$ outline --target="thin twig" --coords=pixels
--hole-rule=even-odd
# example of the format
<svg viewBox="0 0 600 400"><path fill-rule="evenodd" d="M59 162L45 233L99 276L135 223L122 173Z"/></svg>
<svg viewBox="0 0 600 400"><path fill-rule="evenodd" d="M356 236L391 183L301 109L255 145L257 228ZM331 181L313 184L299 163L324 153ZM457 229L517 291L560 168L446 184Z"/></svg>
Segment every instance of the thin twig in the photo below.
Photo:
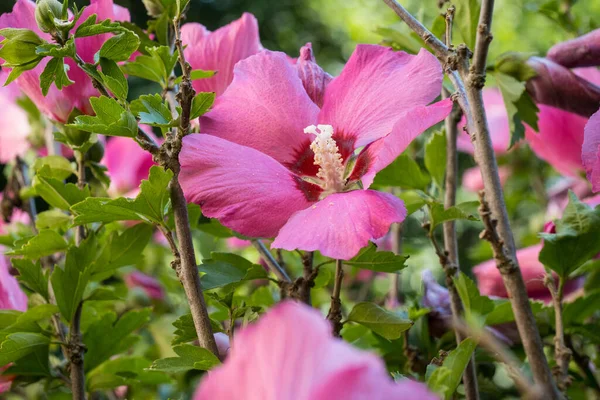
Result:
<svg viewBox="0 0 600 400"><path fill-rule="evenodd" d="M70 369L70 373L72 388L72 398L78 400L85 400L86 398L84 362L84 355L86 348L82 342L82 338L80 326L81 322L81 317L83 302L80 302L76 310L71 323L68 342Z"/></svg>
<svg viewBox="0 0 600 400"><path fill-rule="evenodd" d="M396 272L391 275L390 280L390 285L387 299L386 304L387 307L392 309L398 307L402 302L402 296L400 292L400 273ZM396 224L393 224L390 230L390 234L392 235L392 252L398 255L402 253L402 226L401 222Z"/></svg>
<svg viewBox="0 0 600 400"><path fill-rule="evenodd" d="M462 315L463 309L462 301L454 284L454 279L460 269L458 255L458 243L454 221L446 221L443 225L444 249L443 253L437 253L446 276L446 284L449 292L452 317L456 321ZM456 194L458 183L458 164L457 141L458 130L457 126L461 118L460 108L455 104L451 113L445 120L446 136L446 167L444 201L444 208L447 209L454 206L456 202ZM479 400L479 394L475 361L473 355L463 375L466 399ZM446 23L451 25L454 10L451 6L446 14ZM455 330L457 345L461 343L464 338L460 331ZM447 29L446 43L451 39L451 29ZM450 94L443 90L442 97L447 98ZM435 242L434 236L430 233L430 239Z"/></svg>
<svg viewBox="0 0 600 400"><path fill-rule="evenodd" d="M314 280L316 277L315 271L313 267L314 256L314 252L307 252L302 255L303 273L303 278L301 284L299 288L299 297L301 301L310 306L312 306L311 297L311 290L314 285Z"/></svg>
<svg viewBox="0 0 600 400"><path fill-rule="evenodd" d="M462 333L465 337L470 336L479 343L477 344L485 349L497 360L506 366L510 376L514 381L516 386L526 399L542 399L541 394L538 387L527 380L519 367L520 362L490 333L484 329L472 329L461 321L453 321L454 329Z"/></svg>
<svg viewBox="0 0 600 400"><path fill-rule="evenodd" d="M559 388L564 394L570 384L569 369L569 365L572 353L570 349L566 345L565 340L563 318L564 279L559 277L558 285L556 285L554 277L550 273L546 275L544 282L551 295L555 314L555 335L554 339L555 353L555 360L557 364L554 373Z"/></svg>
<svg viewBox="0 0 600 400"><path fill-rule="evenodd" d="M343 264L342 260L336 260L336 265L334 286L332 295L331 300L330 309L327 316L327 320L331 322L332 326L332 332L335 337L340 337L340 332L342 328L342 324L341 322L342 316L340 295L343 277L344 277Z"/></svg>
<svg viewBox="0 0 600 400"><path fill-rule="evenodd" d="M290 278L286 271L281 266L273 256L271 252L269 251L261 240L255 239L251 241L253 245L256 248L260 255L266 263L269 268L275 275L279 281L286 282L291 282Z"/></svg>
<svg viewBox="0 0 600 400"><path fill-rule="evenodd" d="M549 399L559 399L560 395L554 381L544 353L541 338L529 302L524 282L517 262L514 241L509 221L486 117L481 90L485 82L485 72L487 55L492 35L490 34L494 0L482 0L477 33L473 66L469 67L470 51L463 45L458 46L456 51L450 51L440 40L432 39L433 35L405 9L394 0L382 0L395 11L397 15L433 49L457 91L457 99L467 119L467 130L471 134L475 149L475 158L481 170L485 189L491 197L489 208L494 217L487 217L494 221L494 232L497 224L502 251L498 253L498 267L502 273L505 286L513 307L516 322L536 383L541 386ZM510 262L501 263L505 259L510 259Z"/></svg>

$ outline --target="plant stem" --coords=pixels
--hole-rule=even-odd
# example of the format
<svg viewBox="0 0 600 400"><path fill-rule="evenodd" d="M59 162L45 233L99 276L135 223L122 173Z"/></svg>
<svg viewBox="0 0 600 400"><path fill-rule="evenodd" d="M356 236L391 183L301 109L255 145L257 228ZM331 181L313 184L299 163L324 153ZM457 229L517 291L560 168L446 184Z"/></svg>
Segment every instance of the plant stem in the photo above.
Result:
<svg viewBox="0 0 600 400"><path fill-rule="evenodd" d="M400 290L400 273L396 272L391 275L390 280L390 286L386 303L387 308L394 308L401 304L402 300ZM402 223L392 224L390 233L392 236L392 252L398 255L402 253Z"/></svg>
<svg viewBox="0 0 600 400"><path fill-rule="evenodd" d="M251 242L257 250L262 258L266 263L269 268L281 282L285 282L289 283L291 280L287 273L283 268L277 261L272 254L266 247L262 241L254 238Z"/></svg>
<svg viewBox="0 0 600 400"><path fill-rule="evenodd" d="M342 317L340 296L343 277L344 277L343 264L342 260L336 260L336 265L334 286L332 295L331 300L330 309L327 316L327 320L331 321L332 327L332 332L335 337L340 337L340 333L342 326L341 321Z"/></svg>
<svg viewBox="0 0 600 400"><path fill-rule="evenodd" d="M84 355L86 348L82 342L80 326L83 302L80 302L76 310L72 320L69 332L68 346L69 350L70 372L73 399L80 400L86 400L84 363Z"/></svg>
<svg viewBox="0 0 600 400"><path fill-rule="evenodd" d="M517 262L514 241L505 204L496 161L487 124L481 91L484 85L487 54L492 37L490 33L494 0L482 0L477 32L473 65L469 67L469 52L465 45L458 46L456 51L447 47L429 31L395 0L382 0L394 10L399 17L433 49L457 91L457 99L467 119L467 127L475 147L475 158L481 170L485 190L491 195L488 218L492 223L497 243L495 257L514 311L518 330L536 382L543 390L547 399L557 399L561 397L554 381L544 353L541 338L530 305L522 275ZM496 234L496 223L499 229Z"/></svg>
<svg viewBox="0 0 600 400"><path fill-rule="evenodd" d="M299 288L299 297L301 301L310 306L312 306L311 297L311 289L314 285L314 280L316 276L313 266L314 256L314 252L306 252L302 255L303 273L303 279L301 284Z"/></svg>
<svg viewBox="0 0 600 400"><path fill-rule="evenodd" d="M452 317L455 322L462 315L463 307L460 297L454 283L454 279L460 269L458 255L458 244L455 225L455 221L448 221L443 223L443 233L445 250L440 260L446 276L446 285L449 292ZM445 120L447 146L446 151L446 164L444 208L448 209L456 204L456 194L458 182L458 165L457 142L458 129L457 125L461 117L460 108L454 105L452 112ZM463 375L463 382L465 390L465 396L467 400L479 400L479 395L475 360L472 356ZM465 338L459 330L455 330L457 346ZM448 12L446 19L453 14L453 7L452 12ZM448 97L448 93L444 90L443 97ZM451 40L447 30L447 41Z"/></svg>
<svg viewBox="0 0 600 400"><path fill-rule="evenodd" d="M565 393L569 383L569 377L568 370L572 352L566 345L565 340L563 318L563 308L564 286L565 280L559 276L558 287L555 285L555 281L551 273L546 276L545 282L551 294L555 315L555 335L554 339L555 351L555 360L557 364L555 374L559 389Z"/></svg>

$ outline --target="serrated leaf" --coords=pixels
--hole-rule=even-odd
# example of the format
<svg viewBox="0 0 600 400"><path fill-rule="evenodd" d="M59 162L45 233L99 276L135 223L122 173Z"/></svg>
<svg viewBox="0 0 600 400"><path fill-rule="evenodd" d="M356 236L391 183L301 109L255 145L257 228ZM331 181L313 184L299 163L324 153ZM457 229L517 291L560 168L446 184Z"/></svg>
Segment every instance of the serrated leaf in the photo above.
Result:
<svg viewBox="0 0 600 400"><path fill-rule="evenodd" d="M37 194L52 206L64 210L68 210L71 206L84 200L90 196L89 186L87 186L83 189L79 189L76 184L69 183L65 184L65 183L57 179L43 176L38 174L34 179L33 186Z"/></svg>
<svg viewBox="0 0 600 400"><path fill-rule="evenodd" d="M128 60L133 53L137 50L140 44L140 40L138 36L131 31L122 28L122 32L108 39L102 46L98 53L100 58L104 58L112 60L116 62Z"/></svg>
<svg viewBox="0 0 600 400"><path fill-rule="evenodd" d="M600 234L600 208L593 209L586 204L579 201L573 192L569 191L569 202L563 213L563 217L556 222L556 234L546 233L539 234L545 241L538 260L564 278L600 252L600 242L598 238Z"/></svg>
<svg viewBox="0 0 600 400"><path fill-rule="evenodd" d="M127 229L121 234L114 232L111 236L91 274L101 274L124 266L136 264L140 259L142 253L152 236L154 231L153 226L146 224L137 224Z"/></svg>
<svg viewBox="0 0 600 400"><path fill-rule="evenodd" d="M148 55L138 56L134 61L126 63L123 67L124 72L131 76L135 76L159 83L163 89L168 87L170 76L178 59L178 52L171 53L169 46L156 46L147 48Z"/></svg>
<svg viewBox="0 0 600 400"><path fill-rule="evenodd" d="M172 115L170 110L166 103L159 94L154 94L152 95L142 95L131 103L131 109L133 113L139 117L141 123L153 126L166 127L170 126L172 121Z"/></svg>
<svg viewBox="0 0 600 400"><path fill-rule="evenodd" d="M133 310L125 313L117 320L117 315L111 312L106 314L99 320L90 325L83 337L83 341L86 345L88 349L84 362L86 371L90 371L114 355L129 349L138 338L132 334L149 321L151 309L143 309L141 310Z"/></svg>
<svg viewBox="0 0 600 400"><path fill-rule="evenodd" d="M216 96L214 92L200 92L193 98L190 119L195 119L205 114L208 110L213 104L215 100L215 96Z"/></svg>
<svg viewBox="0 0 600 400"><path fill-rule="evenodd" d="M45 377L51 378L52 376L49 365L49 346L45 345L35 346L33 351L18 360L12 364L10 366L5 372L5 374L10 375Z"/></svg>
<svg viewBox="0 0 600 400"><path fill-rule="evenodd" d="M178 357L165 358L154 361L149 370L162 371L169 373L179 373L188 371L193 369L202 370L208 370L220 364L220 362L218 358L208 350L201 347L185 344L172 347L178 356Z"/></svg>
<svg viewBox="0 0 600 400"><path fill-rule="evenodd" d="M69 66L63 62L63 58L52 58L47 64L40 76L40 85L43 95L46 96L52 83L54 83L57 89L61 90L65 87L75 83L67 75L67 71L69 70Z"/></svg>
<svg viewBox="0 0 600 400"><path fill-rule="evenodd" d="M214 76L217 72L217 71L204 70L196 69L197 70L192 70L190 74L190 78L192 81L195 80L210 78ZM184 77L180 76L175 79L174 84L180 84L183 80L183 78Z"/></svg>
<svg viewBox="0 0 600 400"><path fill-rule="evenodd" d="M14 362L27 355L33 352L37 349L43 346L47 346L50 342L49 338L41 334L24 332L19 332L10 334L4 339L0 345L0 364L5 365Z"/></svg>
<svg viewBox="0 0 600 400"><path fill-rule="evenodd" d="M492 312L495 306L493 301L487 297L480 294L476 284L471 279L461 272L458 276L454 278L454 283L461 299L464 309L466 318L470 320L470 316L474 314L482 317Z"/></svg>
<svg viewBox="0 0 600 400"><path fill-rule="evenodd" d="M440 394L447 400L451 399L459 384L463 374L472 356L477 344L472 338L466 338L453 350L445 358L442 366L436 369L429 377L427 384L431 390Z"/></svg>
<svg viewBox="0 0 600 400"><path fill-rule="evenodd" d="M406 267L405 262L409 257L402 255L397 255L389 251L377 251L377 246L371 242L367 247L363 248L355 257L350 260L344 262L344 264L374 271L391 273L400 271Z"/></svg>
<svg viewBox="0 0 600 400"><path fill-rule="evenodd" d="M63 251L69 246L63 237L53 230L46 229L40 231L38 235L34 236L28 240L19 248L7 253L9 255L21 255L30 259L36 259L54 254L55 253Z"/></svg>
<svg viewBox="0 0 600 400"><path fill-rule="evenodd" d="M267 278L267 274L262 266L254 264L240 256L229 253L217 253L213 252L210 259L205 259L198 267L200 272L205 273L201 277L202 286L204 290L209 290L250 280Z"/></svg>
<svg viewBox="0 0 600 400"><path fill-rule="evenodd" d="M35 68L43 58L36 53L37 46L46 43L37 34L32 31L27 29L11 28L0 29L0 37L4 38L0 43L0 57L3 61L3 67L12 69L5 83L6 86L13 81L24 72Z"/></svg>
<svg viewBox="0 0 600 400"><path fill-rule="evenodd" d="M444 180L446 169L446 136L444 132L437 132L432 134L425 145L425 165L431 176L439 188L444 188Z"/></svg>
<svg viewBox="0 0 600 400"><path fill-rule="evenodd" d="M64 267L55 267L50 279L52 284L57 304L63 317L70 322L79 304L82 300L87 285L90 280L92 271L97 257L98 249L98 244L95 236L91 235L81 243L79 247L71 247L67 253Z"/></svg>
<svg viewBox="0 0 600 400"><path fill-rule="evenodd" d="M96 116L81 115L76 117L74 123L66 125L84 131L112 136L117 136L134 137L137 135L138 127L137 121L132 113L126 110L114 99L105 96L95 97L89 99Z"/></svg>
<svg viewBox="0 0 600 400"><path fill-rule="evenodd" d="M454 24L456 25L464 41L470 49L474 50L480 12L480 0L456 0L453 4L455 5L456 9L454 20Z"/></svg>
<svg viewBox="0 0 600 400"><path fill-rule="evenodd" d="M453 220L463 220L476 221L480 219L477 216L477 208L479 205L479 201L472 201L468 202L464 202L446 209L445 210L443 204L437 202L431 203L430 207L431 213L431 226L433 228L445 222Z"/></svg>
<svg viewBox="0 0 600 400"><path fill-rule="evenodd" d="M406 154L402 154L392 163L387 167L381 171L375 176L374 183L381 186L390 186L399 187L405 189L420 189L425 190L431 181L431 177L421 169L415 161Z"/></svg>
<svg viewBox="0 0 600 400"><path fill-rule="evenodd" d="M126 100L128 93L128 84L125 76L116 62L105 58L100 58L101 73L100 73L104 82L110 91L118 98L122 100Z"/></svg>
<svg viewBox="0 0 600 400"><path fill-rule="evenodd" d="M172 325L176 328L171 344L174 345L185 343L197 340L198 336L195 327L192 316L191 314L185 314L177 319ZM219 323L211 319L210 321L213 333L219 332L223 332L223 330L219 324Z"/></svg>
<svg viewBox="0 0 600 400"><path fill-rule="evenodd" d="M141 184L141 190L135 200L120 198L114 200L107 198L89 198L73 206L71 209L76 215L74 223L80 225L95 222L109 222L125 220L132 220L149 221L160 225L164 225L164 218L170 205L170 193L168 189L168 185L173 175L172 171L156 166L151 167L148 180L143 180Z"/></svg>
<svg viewBox="0 0 600 400"><path fill-rule="evenodd" d="M413 322L403 318L399 315L393 312L384 309L374 303L362 302L355 305L348 316L348 321L355 322L367 327L379 335L389 340L394 340L400 338L401 334L412 326Z"/></svg>
<svg viewBox="0 0 600 400"><path fill-rule="evenodd" d="M40 294L43 298L47 300L49 299L48 292L48 270L43 269L41 262L34 263L25 259L19 259L13 258L11 261L12 265L19 271L18 279L20 283L27 287L34 292Z"/></svg>
<svg viewBox="0 0 600 400"><path fill-rule="evenodd" d="M93 36L105 33L115 33L123 31L125 29L117 22L113 22L109 20L104 20L99 23L96 23L97 18L97 14L92 14L77 28L75 32L74 37L78 38L82 37Z"/></svg>
<svg viewBox="0 0 600 400"><path fill-rule="evenodd" d="M63 231L67 229L71 222L71 217L63 212L56 209L46 211L38 213L38 217L35 222L36 228L39 230L46 229L63 230Z"/></svg>
<svg viewBox="0 0 600 400"><path fill-rule="evenodd" d="M71 162L65 157L54 155L42 157L36 159L33 165L34 172L41 172L44 176L58 179L59 180L63 180L76 173L72 166Z"/></svg>

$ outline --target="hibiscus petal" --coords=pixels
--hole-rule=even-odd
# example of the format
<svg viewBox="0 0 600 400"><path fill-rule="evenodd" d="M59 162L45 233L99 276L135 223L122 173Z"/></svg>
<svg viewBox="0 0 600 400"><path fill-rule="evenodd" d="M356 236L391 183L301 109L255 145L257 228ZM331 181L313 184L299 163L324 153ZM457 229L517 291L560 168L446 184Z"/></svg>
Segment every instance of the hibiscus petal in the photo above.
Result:
<svg viewBox="0 0 600 400"><path fill-rule="evenodd" d="M289 63L285 54L276 52L264 51L238 63L235 68L235 78L228 90L218 98L212 111L200 120L201 131L246 146L254 148L289 166L295 164L310 144L310 137L303 132L304 128L313 124L317 120L318 107L310 100L294 67Z"/></svg>
<svg viewBox="0 0 600 400"><path fill-rule="evenodd" d="M526 126L525 136L530 146L537 156L551 164L557 171L566 176L578 176L580 170L582 170L582 162L581 158L582 150L582 145L584 141L584 128L586 124L586 118L580 116L557 108L539 104L538 106L540 110L538 117L538 122L539 132L536 133L532 128Z"/></svg>
<svg viewBox="0 0 600 400"><path fill-rule="evenodd" d="M307 209L295 213L283 227L272 244L271 248L281 248L287 250L293 250L297 249L309 251L319 250L323 255L328 257L347 260L354 256L372 239L380 238L387 233L392 223L403 221L406 216L406 210L402 201L391 194L369 190L355 190L350 192L332 194Z"/></svg>
<svg viewBox="0 0 600 400"><path fill-rule="evenodd" d="M397 117L397 122L394 126L392 132L387 136L372 143L362 151L358 158L350 180L355 180L362 179L364 187L369 187L373 181L375 174L393 162L408 146L414 139L428 128L443 120L452 111L452 100L446 99L428 106L418 106L404 112Z"/></svg>
<svg viewBox="0 0 600 400"><path fill-rule="evenodd" d="M441 66L435 57L423 49L415 56L402 52L395 52L389 48L376 45L358 45L340 75L332 80L326 90L323 108L319 116L319 123L333 125L337 134L357 139L356 147L360 147L389 133L398 119L399 111L429 104L439 95L443 76Z"/></svg>
<svg viewBox="0 0 600 400"><path fill-rule="evenodd" d="M26 295L20 287L15 277L9 273L9 260L3 255L4 251L4 247L0 247L0 310L5 309L12 309L26 312L28 299Z"/></svg>
<svg viewBox="0 0 600 400"><path fill-rule="evenodd" d="M592 183L592 188L594 192L600 192L600 110L591 116L584 129L584 139L582 147L582 161L587 175L587 179Z"/></svg>
<svg viewBox="0 0 600 400"><path fill-rule="evenodd" d="M201 26L195 24L191 26L192 32L187 32L183 43L188 46L184 51L187 60L193 69L214 70L219 72L212 78L196 80L192 84L197 92L215 92L217 96L221 95L232 81L234 66L237 62L259 52L262 48L260 42L257 19L251 14L245 12L240 18L226 25L211 33L202 32ZM193 40L186 43L185 38Z"/></svg>
<svg viewBox="0 0 600 400"><path fill-rule="evenodd" d="M181 165L180 181L187 199L201 206L203 214L209 217L218 219L226 226L248 236L257 237L273 237L294 212L309 207L312 203L306 196L313 197L302 188L317 188L303 181L272 158L254 149L206 134L194 134L184 138L180 159ZM318 199L318 192L314 194Z"/></svg>
<svg viewBox="0 0 600 400"><path fill-rule="evenodd" d="M188 46L184 52L186 56L186 60L188 58L189 48L195 46L206 36L210 34L210 31L206 27L199 23L193 22L182 25L181 30L181 39L184 45Z"/></svg>
<svg viewBox="0 0 600 400"><path fill-rule="evenodd" d="M382 361L372 354L355 349L350 345L331 336L331 328L319 312L302 304L286 301L269 310L258 322L243 329L236 335L225 363L207 374L194 395L194 400L218 399L223 400L245 399L250 400L277 400L382 399L435 399L421 384L405 381L395 385L389 378Z"/></svg>

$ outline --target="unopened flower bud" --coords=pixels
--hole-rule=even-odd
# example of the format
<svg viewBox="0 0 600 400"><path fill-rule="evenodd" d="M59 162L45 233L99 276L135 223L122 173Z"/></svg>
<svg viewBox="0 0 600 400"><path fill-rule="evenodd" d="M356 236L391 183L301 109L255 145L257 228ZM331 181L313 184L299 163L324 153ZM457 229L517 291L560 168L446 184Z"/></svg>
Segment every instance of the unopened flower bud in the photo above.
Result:
<svg viewBox="0 0 600 400"><path fill-rule="evenodd" d="M62 15L62 9L63 5L57 0L38 0L35 11L35 17L37 24L41 31L52 34L56 32L57 30L55 19L60 19Z"/></svg>
<svg viewBox="0 0 600 400"><path fill-rule="evenodd" d="M548 52L547 57L555 62L568 68L597 66L600 65L600 28L589 33L574 39L569 40L558 44L552 47Z"/></svg>

